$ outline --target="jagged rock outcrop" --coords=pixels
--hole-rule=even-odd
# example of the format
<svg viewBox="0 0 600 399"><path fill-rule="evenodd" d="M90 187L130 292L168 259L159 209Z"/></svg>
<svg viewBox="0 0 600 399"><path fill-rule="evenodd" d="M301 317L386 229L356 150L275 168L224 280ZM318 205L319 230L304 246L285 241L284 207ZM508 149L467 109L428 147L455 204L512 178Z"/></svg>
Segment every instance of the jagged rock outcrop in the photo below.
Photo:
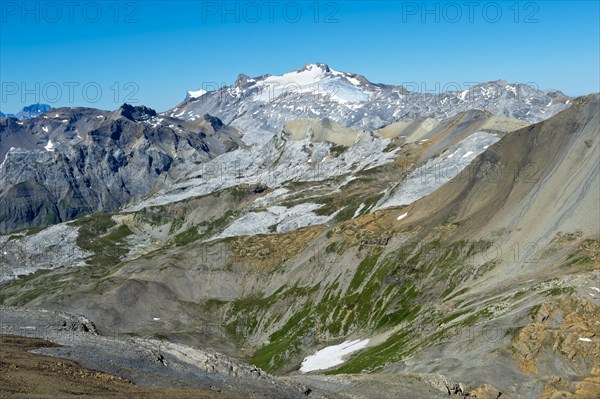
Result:
<svg viewBox="0 0 600 399"><path fill-rule="evenodd" d="M58 109L52 114L22 122L7 118L0 121L0 152L4 159L0 167L0 231L5 232L31 226L43 226L68 220L94 212L114 210L133 198L140 198L169 181L169 174L180 168L187 169L239 146L239 136L235 130L225 126L216 118L208 116L202 121L190 123L170 118L157 118L155 111L145 107L136 107L126 104L113 113L87 109Z"/></svg>

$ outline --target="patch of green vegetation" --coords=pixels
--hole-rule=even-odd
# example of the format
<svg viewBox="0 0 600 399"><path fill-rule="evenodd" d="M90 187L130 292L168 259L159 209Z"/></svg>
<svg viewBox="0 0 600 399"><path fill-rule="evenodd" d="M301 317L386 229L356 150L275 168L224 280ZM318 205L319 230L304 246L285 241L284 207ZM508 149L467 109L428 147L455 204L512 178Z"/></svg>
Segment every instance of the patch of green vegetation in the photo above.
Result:
<svg viewBox="0 0 600 399"><path fill-rule="evenodd" d="M48 269L40 269L28 275L19 277L19 278L0 285L0 303L12 306L22 306L48 293L69 292L68 286L68 282L52 274L53 271ZM71 272L77 269L71 269Z"/></svg>
<svg viewBox="0 0 600 399"><path fill-rule="evenodd" d="M201 234L199 234L198 238L206 238L220 231L225 228L230 218L232 218L235 214L235 212L231 210L228 210L221 216L217 218L210 221L199 224L199 226L204 227L204 229Z"/></svg>
<svg viewBox="0 0 600 399"><path fill-rule="evenodd" d="M8 241L10 241L29 236L36 234L44 230L47 226L45 227L30 227L13 231L12 231L10 237L9 235Z"/></svg>
<svg viewBox="0 0 600 399"><path fill-rule="evenodd" d="M445 297L455 297L464 293L467 288L454 292L455 287L465 279L471 277L472 268L466 259L489 246L487 242L469 242L465 241L449 242L435 239L407 243L401 248L382 257L385 248L379 247L370 250L357 267L347 289L339 290L339 284L327 287L318 300L308 292L281 291L276 298L253 298L237 303L231 312L236 315L228 328L233 329L241 325L248 334L266 324L278 330L270 335L269 343L256 351L252 360L254 364L270 372L282 371L307 343L332 342L358 332L387 331L392 328L401 328L400 333L396 333L384 343L363 352L330 374L359 372L376 370L388 362L402 359L424 342L416 340L419 334L410 330L416 321L423 322L422 318L428 302L438 300L441 294ZM487 308L473 314L473 309L461 310L447 316L441 323L449 323L461 317L471 314L458 325L465 326L473 325L480 319L490 317L493 313ZM347 249L344 242L332 242L325 248L326 253L342 252ZM296 312L282 325L278 323L288 311L290 303L296 304ZM272 310L278 306L282 307L274 317ZM428 322L439 324L439 318Z"/></svg>
<svg viewBox="0 0 600 399"><path fill-rule="evenodd" d="M573 287L554 287L543 292L541 293L547 296L562 296L569 295L573 294L575 290L574 289Z"/></svg>
<svg viewBox="0 0 600 399"><path fill-rule="evenodd" d="M398 148L398 145L392 142L391 142L384 148L383 152L391 152L397 148Z"/></svg>
<svg viewBox="0 0 600 399"><path fill-rule="evenodd" d="M229 210L219 217L204 221L194 226L192 226L186 230L175 235L172 242L177 246L183 246L199 240L207 238L219 232L225 228L230 218L234 216L236 212Z"/></svg>
<svg viewBox="0 0 600 399"><path fill-rule="evenodd" d="M404 322L409 322L415 319L422 308L418 305L411 306L412 301L416 298L418 291L414 289L406 294L402 296L401 300L395 305L396 309L391 313L386 314L379 319L376 327L379 329L396 326Z"/></svg>
<svg viewBox="0 0 600 399"><path fill-rule="evenodd" d="M242 187L236 185L230 189L229 189L232 196L235 200L239 201L248 195L248 191Z"/></svg>
<svg viewBox="0 0 600 399"><path fill-rule="evenodd" d="M178 230L180 230L186 220L182 217L178 217L170 220L171 225L170 226L169 234L171 235L175 234Z"/></svg>
<svg viewBox="0 0 600 399"><path fill-rule="evenodd" d="M459 221L450 221L448 220L442 223L443 226L456 227L458 227L463 223Z"/></svg>
<svg viewBox="0 0 600 399"><path fill-rule="evenodd" d="M376 176L380 174L385 170L389 168L389 166L387 165L381 165L383 166L378 166L366 169L362 169L354 173L355 178L356 177L372 177Z"/></svg>
<svg viewBox="0 0 600 399"><path fill-rule="evenodd" d="M348 248L349 244L346 239L341 239L340 241L336 241L331 243L326 247L325 252L327 254L334 254L334 253L341 256Z"/></svg>
<svg viewBox="0 0 600 399"><path fill-rule="evenodd" d="M335 198L331 196L327 196L329 197L311 198L310 201L311 202L323 205L314 211L315 214L321 216L328 216L336 212L343 207L337 205L337 202ZM307 202L304 200L295 201L295 205Z"/></svg>
<svg viewBox="0 0 600 399"><path fill-rule="evenodd" d="M366 198L364 202L365 205L359 214L360 216L364 215L369 212L370 209L377 204L377 203L383 196L383 194L376 194L378 195L371 196Z"/></svg>
<svg viewBox="0 0 600 399"><path fill-rule="evenodd" d="M517 300L522 298L526 296L527 295L527 291L522 290L524 291L519 291L514 294L512 298L512 299Z"/></svg>
<svg viewBox="0 0 600 399"><path fill-rule="evenodd" d="M342 145L335 145L335 144L331 146L329 151L333 158L336 158L340 156L346 149L346 147Z"/></svg>
<svg viewBox="0 0 600 399"><path fill-rule="evenodd" d="M541 308L542 304L541 303L531 307L528 312L528 317L533 320L534 320L537 314Z"/></svg>
<svg viewBox="0 0 600 399"><path fill-rule="evenodd" d="M452 313L449 315L441 319L438 324L441 325L452 322L454 320L464 315L469 313L472 309L464 309L457 312Z"/></svg>
<svg viewBox="0 0 600 399"><path fill-rule="evenodd" d="M196 226L192 226L192 227L185 231L174 236L173 240L174 240L176 246L182 246L194 241L198 239L200 235L198 233L198 227Z"/></svg>
<svg viewBox="0 0 600 399"><path fill-rule="evenodd" d="M596 262L596 258L594 253L589 249L598 245L598 240L586 239L571 251L567 256L561 266L561 267L565 268L574 267L572 266L583 267L592 265Z"/></svg>
<svg viewBox="0 0 600 399"><path fill-rule="evenodd" d="M300 287L296 286L286 289L282 286L275 292L267 297L261 297L256 295L240 299L232 303L228 312L230 320L225 326L226 332L234 339L239 342L243 341L244 337L249 335L256 331L259 325L259 320L263 319L267 313L271 310L278 304L297 301L301 298L308 298L317 291L319 286L317 285L313 287ZM287 305L281 309L287 312Z"/></svg>
<svg viewBox="0 0 600 399"><path fill-rule="evenodd" d="M482 319L487 319L492 318L493 314L489 309L485 308L480 311L473 314L468 317L459 324L465 326L469 327L474 326L477 322L478 321Z"/></svg>
<svg viewBox="0 0 600 399"><path fill-rule="evenodd" d="M113 214L109 213L99 213L72 221L69 225L79 227L77 239L77 244L81 249L94 253L86 260L88 264L99 265L115 265L129 251L125 242L125 238L134 233L125 225L120 225L115 228L116 223L112 218Z"/></svg>
<svg viewBox="0 0 600 399"><path fill-rule="evenodd" d="M26 235L29 236L36 234L44 230L47 227L32 227L25 229L26 231Z"/></svg>
<svg viewBox="0 0 600 399"><path fill-rule="evenodd" d="M258 349L251 358L251 362L267 371L273 372L281 369L286 365L289 358L299 353L302 339L310 331L314 328L315 321L312 313L313 303L312 298L319 288L319 284L312 287L300 287L296 286L289 288L282 287L268 297L252 296L238 300L228 306L227 314L230 320L225 326L225 330L232 339L240 344L249 336L257 332L266 332L274 326L280 324L282 318L288 311L290 306L297 304L297 309L289 320L269 336L269 343ZM279 311L273 312L274 308Z"/></svg>
<svg viewBox="0 0 600 399"><path fill-rule="evenodd" d="M339 222L344 221L351 220L354 215L357 208L357 207L346 206L346 207L341 208L337 215L336 214L335 220Z"/></svg>
<svg viewBox="0 0 600 399"><path fill-rule="evenodd" d="M378 248L364 258L358 266L355 274L348 288L348 292L355 292L364 281L367 275L373 272L376 264L382 252L382 248Z"/></svg>
<svg viewBox="0 0 600 399"><path fill-rule="evenodd" d="M311 316L311 312L312 302L305 303L302 309L294 314L283 327L269 337L269 343L257 350L251 360L251 363L268 372L279 370L285 365L289 357L298 354L300 350L301 340L314 325L314 320Z"/></svg>

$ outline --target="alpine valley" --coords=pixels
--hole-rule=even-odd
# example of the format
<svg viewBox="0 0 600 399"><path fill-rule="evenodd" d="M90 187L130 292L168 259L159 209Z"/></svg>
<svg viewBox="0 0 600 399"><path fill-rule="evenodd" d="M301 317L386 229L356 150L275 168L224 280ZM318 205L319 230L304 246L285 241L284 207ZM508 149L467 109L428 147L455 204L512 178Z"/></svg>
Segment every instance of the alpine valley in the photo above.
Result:
<svg viewBox="0 0 600 399"><path fill-rule="evenodd" d="M493 398L598 398L600 383L600 93L572 98L556 90L545 90L501 80L473 85L466 90L422 93L406 87L372 83L363 76L334 70L325 64L310 64L281 76L239 77L232 86L190 90L181 103L162 113L146 107L125 104L113 111L85 108L49 108L19 117L0 117L0 333L54 342L33 352L67 360L149 389L203 390L211 397L236 398ZM168 392L161 397L189 397ZM0 379L6 362L0 356Z"/></svg>

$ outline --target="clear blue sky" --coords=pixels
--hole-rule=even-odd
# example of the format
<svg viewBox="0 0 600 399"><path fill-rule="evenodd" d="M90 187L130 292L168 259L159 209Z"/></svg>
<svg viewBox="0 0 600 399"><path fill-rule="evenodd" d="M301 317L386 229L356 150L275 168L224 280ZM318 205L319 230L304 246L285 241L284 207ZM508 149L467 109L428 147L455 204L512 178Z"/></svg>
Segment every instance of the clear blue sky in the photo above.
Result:
<svg viewBox="0 0 600 399"><path fill-rule="evenodd" d="M494 2L480 1L471 9L466 1L446 2L412 2L314 1L238 2L206 1L79 1L77 5L67 5L64 1L49 2L0 1L0 111L13 112L39 99L54 106L89 106L113 110L126 100L133 100L161 111L171 108L183 99L187 90L199 88L208 82L231 84L240 72L252 76L284 73L308 63L323 62L338 70L360 73L372 81L393 84L413 82L435 92L451 82L462 84L502 79L512 82L533 82L541 88L557 88L573 96L599 91L600 59L599 1L498 1Z"/></svg>

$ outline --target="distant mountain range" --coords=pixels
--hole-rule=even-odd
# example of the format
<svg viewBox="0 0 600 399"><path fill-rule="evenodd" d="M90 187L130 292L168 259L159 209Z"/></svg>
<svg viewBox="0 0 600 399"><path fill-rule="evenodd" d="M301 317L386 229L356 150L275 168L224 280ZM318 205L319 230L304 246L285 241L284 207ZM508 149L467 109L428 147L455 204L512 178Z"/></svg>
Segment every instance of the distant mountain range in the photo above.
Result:
<svg viewBox="0 0 600 399"><path fill-rule="evenodd" d="M51 105L45 104L36 103L25 107L16 114L5 114L0 111L0 118L10 117L19 119L19 120L31 118L35 117L39 115L52 109Z"/></svg>
<svg viewBox="0 0 600 399"><path fill-rule="evenodd" d="M471 109L487 110L493 114L534 122L541 121L568 107L571 99L559 90L540 90L530 85L509 83L503 80L476 84L457 91L459 85L448 85L450 90L432 93L408 84L404 87L370 82L366 77L357 74L337 71L325 64L307 64L301 68L279 76L265 75L254 78L241 74L233 85L206 92L201 89L187 92L185 100L164 114L183 119L193 119L209 113L234 126L247 135L277 132L289 120L307 118L321 119L326 118L343 126L361 130L375 130L396 121L405 121L425 117L443 119Z"/></svg>

